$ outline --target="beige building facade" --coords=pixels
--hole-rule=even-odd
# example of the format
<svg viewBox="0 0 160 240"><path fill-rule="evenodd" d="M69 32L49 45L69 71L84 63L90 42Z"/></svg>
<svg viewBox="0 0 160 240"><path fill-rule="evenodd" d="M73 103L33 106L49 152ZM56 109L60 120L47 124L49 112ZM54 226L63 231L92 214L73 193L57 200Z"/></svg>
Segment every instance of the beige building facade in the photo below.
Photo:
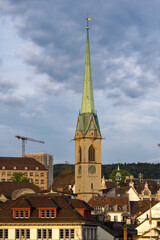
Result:
<svg viewBox="0 0 160 240"><path fill-rule="evenodd" d="M29 153L24 156L27 157L28 157L36 159L37 161L44 165L47 170L48 170L47 175L47 188L48 188L52 185L53 181L53 155L47 153L41 152L43 153Z"/></svg>
<svg viewBox="0 0 160 240"><path fill-rule="evenodd" d="M11 176L12 178L13 173L23 173L25 178L26 177L28 178L32 181L31 182L40 187L40 189L47 189L47 170L44 165L43 165L34 159L33 158L19 157L0 157L0 181L2 182L6 182L11 181Z"/></svg>

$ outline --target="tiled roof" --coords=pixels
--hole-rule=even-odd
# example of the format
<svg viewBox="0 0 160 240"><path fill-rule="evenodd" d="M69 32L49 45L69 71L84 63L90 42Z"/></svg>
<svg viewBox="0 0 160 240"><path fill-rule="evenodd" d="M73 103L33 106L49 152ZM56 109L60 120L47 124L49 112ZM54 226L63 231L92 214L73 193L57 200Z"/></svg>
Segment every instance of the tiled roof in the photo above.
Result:
<svg viewBox="0 0 160 240"><path fill-rule="evenodd" d="M98 206L105 207L107 205L111 207L114 207L112 206L116 205L120 207L124 206L125 205L129 206L128 205L128 197L93 197L89 200L88 204L92 207L93 207L93 208Z"/></svg>
<svg viewBox="0 0 160 240"><path fill-rule="evenodd" d="M39 187L38 187L35 185L31 183L25 182L0 182L0 194L3 194L6 198L11 199L12 193L16 190L24 189L28 188L26 189L31 189L35 192L37 192L35 193L41 192Z"/></svg>
<svg viewBox="0 0 160 240"><path fill-rule="evenodd" d="M149 179L144 179L141 181L138 179L132 179L133 184L134 182L134 187L136 190L138 194L142 194L140 193L144 190L146 182L148 185L148 187L152 194L156 194L158 189L158 185L155 180ZM129 184L130 180L128 178L126 182Z"/></svg>
<svg viewBox="0 0 160 240"><path fill-rule="evenodd" d="M5 167L4 171L5 170L14 170L13 167L16 166L16 170L26 170L23 168L28 167L27 171L28 170L36 170L36 167L38 167L38 170L46 170L45 166L33 158L21 157L0 157L0 170L4 170L2 168L4 165Z"/></svg>
<svg viewBox="0 0 160 240"><path fill-rule="evenodd" d="M149 209L150 209L150 205L151 207L153 206L157 203L159 202L155 201L152 201L147 200L143 201L140 201L130 202L131 212L132 215L139 215L143 213Z"/></svg>
<svg viewBox="0 0 160 240"><path fill-rule="evenodd" d="M54 191L58 191L72 194L72 190L69 189L69 185L73 186L75 183L75 173L73 172L64 172L60 174L55 178L55 179L52 185L52 190Z"/></svg>
<svg viewBox="0 0 160 240"><path fill-rule="evenodd" d="M31 194L29 195L25 195L22 197L20 197L15 200L10 200L3 204L1 204L0 218L0 222L13 222L18 221L19 223L24 222L28 223L29 222L77 222L84 221L84 219L82 215L76 210L77 208L92 209L83 201L75 199L71 199L65 196L52 196ZM13 218L13 210L11 209L15 209L18 208L31 208L31 217L28 219L18 219L18 220ZM57 214L56 218L48 219L40 219L39 217L39 213L38 209L40 208L56 208L57 210Z"/></svg>
<svg viewBox="0 0 160 240"><path fill-rule="evenodd" d="M120 194L127 194L130 188L131 187L127 186L125 187L117 187L115 191L116 191L116 195L118 194L122 195Z"/></svg>

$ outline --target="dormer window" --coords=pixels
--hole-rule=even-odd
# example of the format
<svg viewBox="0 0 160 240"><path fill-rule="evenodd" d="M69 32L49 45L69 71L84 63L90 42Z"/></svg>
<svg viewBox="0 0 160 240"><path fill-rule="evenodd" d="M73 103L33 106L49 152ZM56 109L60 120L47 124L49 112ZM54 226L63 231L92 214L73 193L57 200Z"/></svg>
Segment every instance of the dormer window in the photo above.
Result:
<svg viewBox="0 0 160 240"><path fill-rule="evenodd" d="M26 166L23 168L26 170L28 170L28 167Z"/></svg>
<svg viewBox="0 0 160 240"><path fill-rule="evenodd" d="M3 171L5 168L5 166L2 166Z"/></svg>
<svg viewBox="0 0 160 240"><path fill-rule="evenodd" d="M36 170L39 170L39 167L37 165Z"/></svg>
<svg viewBox="0 0 160 240"><path fill-rule="evenodd" d="M13 218L19 219L19 218L23 219L21 218L25 219L23 218L29 218L30 216L30 209L25 210L27 209L22 210L21 208L21 210L17 209L13 209Z"/></svg>
<svg viewBox="0 0 160 240"><path fill-rule="evenodd" d="M39 209L39 217L42 218L55 218L56 216L56 210L54 209Z"/></svg>
<svg viewBox="0 0 160 240"><path fill-rule="evenodd" d="M15 166L13 166L13 169L16 170L18 168Z"/></svg>

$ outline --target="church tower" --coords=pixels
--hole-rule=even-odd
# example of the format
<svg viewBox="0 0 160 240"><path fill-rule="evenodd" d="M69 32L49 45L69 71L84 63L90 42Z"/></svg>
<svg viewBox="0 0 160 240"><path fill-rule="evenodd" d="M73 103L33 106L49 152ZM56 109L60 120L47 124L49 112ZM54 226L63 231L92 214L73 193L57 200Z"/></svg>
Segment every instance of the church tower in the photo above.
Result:
<svg viewBox="0 0 160 240"><path fill-rule="evenodd" d="M93 90L92 85L91 66L90 59L89 36L89 31L88 22L89 18L87 18L87 31L86 50L85 67L84 78L83 93L81 111L79 114L77 124L74 140L75 140L75 192L78 198L88 202L93 195L97 195L98 191L101 187L101 142L102 138L101 134L97 115L95 111L94 102Z"/></svg>

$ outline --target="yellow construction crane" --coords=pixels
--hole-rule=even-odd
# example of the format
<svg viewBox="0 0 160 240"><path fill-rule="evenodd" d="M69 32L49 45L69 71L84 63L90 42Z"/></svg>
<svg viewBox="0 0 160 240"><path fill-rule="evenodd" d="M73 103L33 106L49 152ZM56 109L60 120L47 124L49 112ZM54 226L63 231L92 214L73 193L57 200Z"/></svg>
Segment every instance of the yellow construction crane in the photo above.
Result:
<svg viewBox="0 0 160 240"><path fill-rule="evenodd" d="M16 135L15 137L19 140L21 139L22 141L22 157L25 156L25 142L27 141L31 141L39 143L43 143L43 144L46 142L38 140L31 138L23 136Z"/></svg>

